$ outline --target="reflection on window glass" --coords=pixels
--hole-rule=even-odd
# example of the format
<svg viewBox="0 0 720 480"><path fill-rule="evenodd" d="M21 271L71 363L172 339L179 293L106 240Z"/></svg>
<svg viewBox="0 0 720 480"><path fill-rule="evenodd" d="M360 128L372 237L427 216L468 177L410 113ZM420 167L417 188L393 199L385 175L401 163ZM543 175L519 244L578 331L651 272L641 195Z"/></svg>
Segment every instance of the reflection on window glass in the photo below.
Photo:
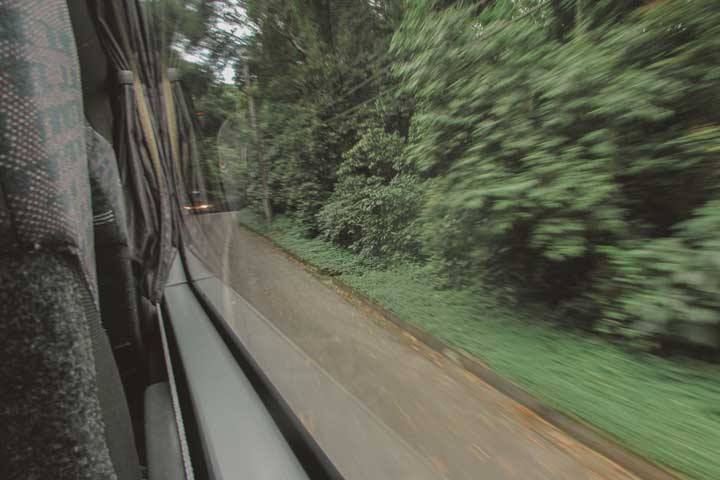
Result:
<svg viewBox="0 0 720 480"><path fill-rule="evenodd" d="M717 383L720 346L720 182L717 165L720 148L720 77L717 70L720 11L715 0L676 1L496 0L492 1L316 0L156 1L142 3L155 13L177 83L190 142L177 146L190 251L218 278L197 282L337 469L348 479L491 478L630 478L669 471L700 479L720 478L720 418L713 409L720 399ZM578 435L581 424L600 434Z"/></svg>

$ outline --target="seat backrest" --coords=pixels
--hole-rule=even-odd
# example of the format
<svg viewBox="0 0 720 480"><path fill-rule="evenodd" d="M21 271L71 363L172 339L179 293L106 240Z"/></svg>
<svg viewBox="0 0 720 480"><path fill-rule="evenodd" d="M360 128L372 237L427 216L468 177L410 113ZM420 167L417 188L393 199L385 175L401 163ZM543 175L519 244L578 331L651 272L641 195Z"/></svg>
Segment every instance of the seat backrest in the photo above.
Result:
<svg viewBox="0 0 720 480"><path fill-rule="evenodd" d="M0 478L140 479L140 472L126 403L110 347L99 317L90 185L77 50L64 0L0 0L0 195L0 336L5 344L0 352Z"/></svg>

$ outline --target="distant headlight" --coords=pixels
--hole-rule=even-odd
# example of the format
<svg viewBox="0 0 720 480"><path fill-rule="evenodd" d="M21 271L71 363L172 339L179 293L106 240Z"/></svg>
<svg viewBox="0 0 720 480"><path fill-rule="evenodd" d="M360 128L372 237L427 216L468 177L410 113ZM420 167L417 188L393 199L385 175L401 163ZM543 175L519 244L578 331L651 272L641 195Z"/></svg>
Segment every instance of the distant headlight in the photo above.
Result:
<svg viewBox="0 0 720 480"><path fill-rule="evenodd" d="M208 209L212 207L212 205L204 203L205 204L193 205L187 205L183 206L183 209L188 211L192 211L203 210Z"/></svg>

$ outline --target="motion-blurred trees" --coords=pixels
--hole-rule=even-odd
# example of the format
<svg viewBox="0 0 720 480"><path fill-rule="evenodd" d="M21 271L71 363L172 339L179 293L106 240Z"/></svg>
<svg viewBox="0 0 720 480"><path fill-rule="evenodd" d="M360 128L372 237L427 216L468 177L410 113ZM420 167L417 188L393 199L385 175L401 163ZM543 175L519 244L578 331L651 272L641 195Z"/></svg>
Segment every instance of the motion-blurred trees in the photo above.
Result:
<svg viewBox="0 0 720 480"><path fill-rule="evenodd" d="M712 0L686 2L668 0L663 2L587 2L580 12L580 2L553 2L554 9L502 19L491 7L478 15L472 7L454 7L441 10L420 6L410 10L392 44L405 61L397 67L407 89L415 95L419 109L412 121L421 133L407 151L419 170L434 181L424 214L432 231L426 248L449 264L452 274L475 278L480 274L526 298L529 294L566 309L596 328L630 336L664 333L681 334L703 344L716 345L720 302L720 257L713 225L720 219L717 160L720 152L720 112L717 107L720 90L720 10Z"/></svg>
<svg viewBox="0 0 720 480"><path fill-rule="evenodd" d="M720 11L715 0L485 0L470 1L402 0L335 2L328 0L229 0L214 10L230 27L203 40L216 60L248 61L257 100L262 146L270 164L273 208L300 221L308 231L360 253L367 260L436 262L456 284L482 282L518 301L543 301L576 325L626 337L657 338L668 335L715 347L720 346L720 244L715 231L720 225L720 109ZM241 75L232 90L210 85L203 110L223 112L226 100L244 87ZM257 181L251 164L243 181ZM257 196L245 195L246 201L257 202ZM211 113L205 125L215 125Z"/></svg>

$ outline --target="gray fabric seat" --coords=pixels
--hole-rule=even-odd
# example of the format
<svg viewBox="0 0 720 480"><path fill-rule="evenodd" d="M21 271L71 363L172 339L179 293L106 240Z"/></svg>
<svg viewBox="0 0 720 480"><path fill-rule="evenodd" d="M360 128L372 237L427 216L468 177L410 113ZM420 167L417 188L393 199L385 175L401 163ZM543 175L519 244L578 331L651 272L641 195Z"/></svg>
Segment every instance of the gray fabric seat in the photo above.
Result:
<svg viewBox="0 0 720 480"><path fill-rule="evenodd" d="M83 117L83 105L76 48L65 1L55 0L36 2L1 0L0 5L0 155L0 275L0 337L5 340L0 356L0 390L3 394L0 412L0 478L108 479L139 479L140 471L127 405L107 335L100 322L93 222L93 210L87 152L88 140Z"/></svg>
<svg viewBox="0 0 720 480"><path fill-rule="evenodd" d="M116 479L105 437L105 426L98 397L92 341L84 306L82 286L75 263L69 256L35 252L22 255L3 255L0 259L0 334L4 340L0 370L2 401L0 413L1 442L0 477L10 479L28 478L91 479Z"/></svg>

